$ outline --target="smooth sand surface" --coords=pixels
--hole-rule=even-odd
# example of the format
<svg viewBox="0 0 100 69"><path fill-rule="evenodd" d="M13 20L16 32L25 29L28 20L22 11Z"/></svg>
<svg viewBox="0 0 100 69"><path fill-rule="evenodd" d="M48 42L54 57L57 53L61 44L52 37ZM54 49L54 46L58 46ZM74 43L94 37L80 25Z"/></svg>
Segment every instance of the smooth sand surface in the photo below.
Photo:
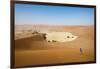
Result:
<svg viewBox="0 0 100 69"><path fill-rule="evenodd" d="M94 30L92 26L87 26L85 27L74 27L76 28L71 27L67 28L68 27L63 28L67 31L71 31L74 34L78 36L79 37L75 40L70 42L62 42L64 43L58 42L48 42L45 40L42 39L44 38L40 35L33 36L25 38L15 40L15 67L23 66L34 65L52 64L65 63L75 62L79 62L94 61L95 57L94 59ZM80 48L82 48L83 54L80 53Z"/></svg>

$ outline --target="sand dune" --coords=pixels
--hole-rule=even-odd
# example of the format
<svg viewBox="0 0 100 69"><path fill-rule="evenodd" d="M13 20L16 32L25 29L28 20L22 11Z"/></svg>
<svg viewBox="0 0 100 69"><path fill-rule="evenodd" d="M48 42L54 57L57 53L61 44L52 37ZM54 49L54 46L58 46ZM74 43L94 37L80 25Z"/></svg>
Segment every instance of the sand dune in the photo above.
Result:
<svg viewBox="0 0 100 69"><path fill-rule="evenodd" d="M44 40L42 35L41 34L33 36L33 35L24 38L18 39L15 40L15 67L23 66L34 65L52 64L62 63L79 62L94 61L95 57L94 59L94 30L93 26L77 26L79 27L75 26L77 27L63 27L63 30L61 31L69 31L78 36L78 37L75 41L67 42L62 42L64 43L58 42L48 42L45 40ZM80 49L81 47L83 51L83 53L81 56ZM59 30L61 30L60 28ZM55 31L54 29L53 31Z"/></svg>

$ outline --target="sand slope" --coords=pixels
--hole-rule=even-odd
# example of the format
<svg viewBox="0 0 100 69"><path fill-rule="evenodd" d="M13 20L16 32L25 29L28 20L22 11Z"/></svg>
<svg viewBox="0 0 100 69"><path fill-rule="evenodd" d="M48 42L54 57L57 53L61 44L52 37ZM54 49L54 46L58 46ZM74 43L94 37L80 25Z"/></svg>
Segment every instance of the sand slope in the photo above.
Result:
<svg viewBox="0 0 100 69"><path fill-rule="evenodd" d="M69 42L62 42L64 43L56 42L49 42L45 41L41 35L32 36L20 39L15 40L15 67L22 66L35 65L50 64L65 63L75 62L79 62L94 61L94 29L91 25L91 27L85 26L87 27L74 27L76 28L70 27L64 27L64 31L70 31L74 34L78 36L78 37L75 41ZM82 56L80 53L80 48L82 48L83 52Z"/></svg>

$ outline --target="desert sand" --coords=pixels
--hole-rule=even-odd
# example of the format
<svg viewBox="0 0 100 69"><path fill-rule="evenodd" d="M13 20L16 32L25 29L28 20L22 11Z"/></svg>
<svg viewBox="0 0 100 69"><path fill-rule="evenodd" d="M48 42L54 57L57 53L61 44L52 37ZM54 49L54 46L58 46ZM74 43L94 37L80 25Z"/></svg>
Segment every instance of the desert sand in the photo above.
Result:
<svg viewBox="0 0 100 69"><path fill-rule="evenodd" d="M92 26L63 26L63 27L52 30L55 31L65 31L70 32L78 36L79 37L75 40L70 42L48 42L45 40L44 40L42 35L41 34L35 35L34 35L30 33L21 34L17 35L15 33L15 67L25 66L34 65L38 65L51 64L68 63L80 62L95 61L94 54L94 27ZM81 54L80 52L80 48L82 48L83 53Z"/></svg>

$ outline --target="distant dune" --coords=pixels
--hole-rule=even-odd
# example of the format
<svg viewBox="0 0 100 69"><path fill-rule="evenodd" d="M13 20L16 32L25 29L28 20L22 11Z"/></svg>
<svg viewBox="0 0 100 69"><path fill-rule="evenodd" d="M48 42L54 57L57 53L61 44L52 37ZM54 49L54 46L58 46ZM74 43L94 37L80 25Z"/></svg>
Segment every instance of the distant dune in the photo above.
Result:
<svg viewBox="0 0 100 69"><path fill-rule="evenodd" d="M27 37L32 36L31 33L35 31L43 33L50 31L54 31L63 32L70 32L76 34L79 32L80 32L80 30L84 32L83 33L88 30L93 31L93 29L94 29L92 25L88 26L78 26L80 25L73 26L59 25L55 26L57 25L15 25L15 39L19 38L17 39L25 37L29 36ZM91 28L92 26L92 30ZM77 31L76 32L76 30L77 30ZM83 32L81 32L81 33L82 33Z"/></svg>

